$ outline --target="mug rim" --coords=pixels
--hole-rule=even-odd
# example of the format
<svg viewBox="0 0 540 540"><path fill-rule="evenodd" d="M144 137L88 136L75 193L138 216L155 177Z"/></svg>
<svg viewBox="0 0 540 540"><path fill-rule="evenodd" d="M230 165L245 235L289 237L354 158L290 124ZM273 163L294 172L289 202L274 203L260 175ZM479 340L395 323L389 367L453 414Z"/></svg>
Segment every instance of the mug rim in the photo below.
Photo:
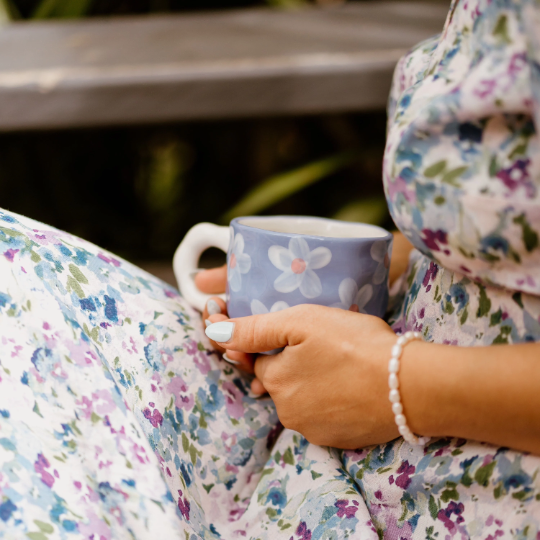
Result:
<svg viewBox="0 0 540 540"><path fill-rule="evenodd" d="M274 236L299 236L323 240L354 242L365 240L386 240L393 236L391 232L377 225L358 222L352 222L316 216L296 215L275 215L271 216L240 216L231 220L230 227L234 224L241 228L256 229ZM279 232L260 228L240 222L240 220L247 219L258 221L261 220L284 219L306 219L316 221L320 221L338 223L351 226L360 225L376 230L384 234L380 236L344 237L328 236L290 232Z"/></svg>

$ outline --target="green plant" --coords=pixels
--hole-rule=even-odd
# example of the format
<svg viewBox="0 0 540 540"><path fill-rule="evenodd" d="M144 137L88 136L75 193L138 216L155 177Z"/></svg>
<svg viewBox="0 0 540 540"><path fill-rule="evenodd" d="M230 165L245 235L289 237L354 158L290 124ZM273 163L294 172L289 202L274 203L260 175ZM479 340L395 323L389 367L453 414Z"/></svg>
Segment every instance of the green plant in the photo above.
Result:
<svg viewBox="0 0 540 540"><path fill-rule="evenodd" d="M93 0L71 0L67 1L57 0L42 0L35 9L32 15L32 19L63 18L79 18L87 14L92 4Z"/></svg>
<svg viewBox="0 0 540 540"><path fill-rule="evenodd" d="M308 4L308 0L266 0L267 4L273 7L289 9L292 8L296 8Z"/></svg>
<svg viewBox="0 0 540 540"><path fill-rule="evenodd" d="M236 216L257 214L290 196L337 171L357 159L357 154L352 152L346 152L338 155L326 158L285 173L279 174L263 181L251 191L239 202L232 208L225 213L221 219L222 223L227 223Z"/></svg>
<svg viewBox="0 0 540 540"><path fill-rule="evenodd" d="M370 197L350 202L343 206L332 218L345 221L362 222L377 225L381 225L387 219L388 213L387 203L382 195L377 197Z"/></svg>
<svg viewBox="0 0 540 540"><path fill-rule="evenodd" d="M0 0L0 24L8 22L12 20L20 19L20 14L17 8L14 3L10 0Z"/></svg>

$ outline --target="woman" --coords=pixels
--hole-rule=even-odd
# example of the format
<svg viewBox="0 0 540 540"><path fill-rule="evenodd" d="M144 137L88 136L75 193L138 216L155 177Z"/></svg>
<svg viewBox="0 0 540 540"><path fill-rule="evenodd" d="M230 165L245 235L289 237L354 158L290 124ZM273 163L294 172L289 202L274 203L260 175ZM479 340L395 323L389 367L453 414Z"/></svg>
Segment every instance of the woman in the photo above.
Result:
<svg viewBox="0 0 540 540"><path fill-rule="evenodd" d="M405 273L394 283L390 325L370 316L329 308L298 308L236 320L228 342L211 345L204 335L202 321L171 288L140 270L79 239L6 211L0 214L0 536L7 538L256 538L260 539L379 538L538 538L540 534L540 296L540 147L535 125L540 125L540 7L532 0L460 0L452 6L442 35L421 44L398 63L391 98L383 179L392 216L411 244L397 236L391 274ZM417 330L424 338L404 345L399 380L406 422L415 434L432 437L424 447L400 438L388 395L388 363L397 335L405 330ZM226 270L218 269L197 275L198 286L209 293L221 292ZM203 313L212 326L227 319L224 304L216 298ZM256 359L249 352L287 346L281 355ZM256 371L253 384L236 367ZM218 346L237 367L222 361Z"/></svg>

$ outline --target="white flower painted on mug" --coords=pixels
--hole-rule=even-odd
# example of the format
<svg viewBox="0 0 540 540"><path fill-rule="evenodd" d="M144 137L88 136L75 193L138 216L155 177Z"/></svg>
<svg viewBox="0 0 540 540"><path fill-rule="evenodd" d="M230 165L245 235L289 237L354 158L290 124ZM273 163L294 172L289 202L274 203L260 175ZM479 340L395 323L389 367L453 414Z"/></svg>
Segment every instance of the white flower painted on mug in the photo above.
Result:
<svg viewBox="0 0 540 540"><path fill-rule="evenodd" d="M290 240L288 249L277 245L271 246L268 251L268 255L272 264L284 272L274 281L274 288L279 292L285 293L292 292L298 288L305 298L317 298L322 292L322 285L320 279L314 271L328 265L332 257L331 251L325 247L319 247L310 252L306 239L295 237Z"/></svg>
<svg viewBox="0 0 540 540"><path fill-rule="evenodd" d="M233 231L231 229L231 244L232 246L231 253L228 260L228 266L227 277L230 288L237 293L241 289L242 281L242 274L246 274L251 269L251 257L247 254L243 253L244 249L244 237L239 233L235 236Z"/></svg>
<svg viewBox="0 0 540 540"><path fill-rule="evenodd" d="M388 275L388 270L390 263L390 259L387 248L387 243L381 240L375 242L372 244L370 252L372 259L379 263L374 273L373 278L373 283L377 285L382 283L386 279Z"/></svg>
<svg viewBox="0 0 540 540"><path fill-rule="evenodd" d="M371 284L366 284L359 290L355 281L351 278L345 278L340 284L338 292L341 302L332 305L331 307L335 307L355 312L366 313L365 308L367 304L373 296L373 288Z"/></svg>
<svg viewBox="0 0 540 540"><path fill-rule="evenodd" d="M260 300L254 299L251 303L251 310L253 315L264 314L271 312L276 312L290 307L286 302L282 301L275 302L269 310Z"/></svg>

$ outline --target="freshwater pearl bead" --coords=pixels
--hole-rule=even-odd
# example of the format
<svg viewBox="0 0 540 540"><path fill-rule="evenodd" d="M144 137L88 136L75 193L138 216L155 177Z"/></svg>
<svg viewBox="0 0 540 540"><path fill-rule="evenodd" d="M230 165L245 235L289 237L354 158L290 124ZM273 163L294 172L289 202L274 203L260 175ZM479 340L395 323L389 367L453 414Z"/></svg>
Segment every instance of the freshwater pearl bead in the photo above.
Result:
<svg viewBox="0 0 540 540"><path fill-rule="evenodd" d="M389 399L392 404L392 411L395 416L395 422L401 435L409 444L416 445L425 445L431 439L428 437L417 437L410 429L407 424L406 418L403 412L403 407L401 401L401 396L399 390L399 379L398 375L400 368L400 358L403 352L403 348L412 340L421 340L422 336L420 332L407 331L404 335L400 336L391 350L391 356L388 366L389 376L388 380L389 388Z"/></svg>
<svg viewBox="0 0 540 540"><path fill-rule="evenodd" d="M399 372L400 366L400 361L395 358L392 358L389 363L389 367L388 369L390 373L395 373Z"/></svg>
<svg viewBox="0 0 540 540"><path fill-rule="evenodd" d="M400 425L398 428L400 434L406 438L407 438L406 436L411 434L411 433L407 425Z"/></svg>
<svg viewBox="0 0 540 540"><path fill-rule="evenodd" d="M403 408L402 404L398 402L399 403L393 403L392 406L392 410L394 414L394 415L398 415L402 414L403 410Z"/></svg>

